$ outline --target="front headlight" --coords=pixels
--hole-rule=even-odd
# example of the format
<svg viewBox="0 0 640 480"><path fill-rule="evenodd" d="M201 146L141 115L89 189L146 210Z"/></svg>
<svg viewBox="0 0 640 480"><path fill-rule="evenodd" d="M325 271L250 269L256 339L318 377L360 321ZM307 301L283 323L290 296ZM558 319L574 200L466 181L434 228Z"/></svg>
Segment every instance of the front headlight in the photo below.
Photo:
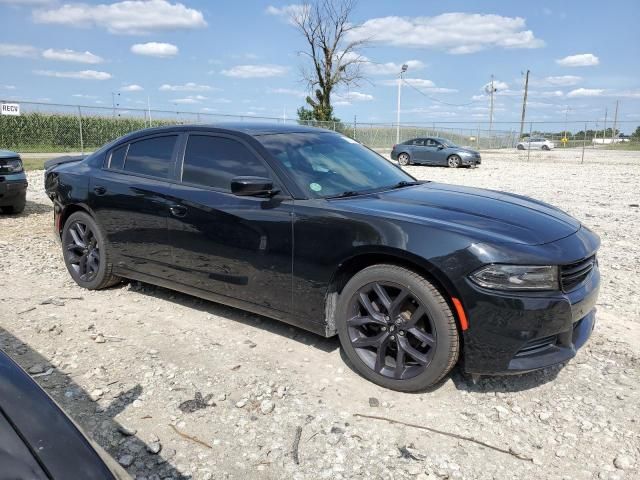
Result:
<svg viewBox="0 0 640 480"><path fill-rule="evenodd" d="M19 173L23 171L23 166L21 160L16 158L17 159L11 159L7 161L5 165L1 166L0 165L0 169L4 169L5 170L9 173Z"/></svg>
<svg viewBox="0 0 640 480"><path fill-rule="evenodd" d="M470 275L470 279L481 287L500 290L559 290L558 275L558 270L557 266L531 266L509 265L494 264L483 267Z"/></svg>

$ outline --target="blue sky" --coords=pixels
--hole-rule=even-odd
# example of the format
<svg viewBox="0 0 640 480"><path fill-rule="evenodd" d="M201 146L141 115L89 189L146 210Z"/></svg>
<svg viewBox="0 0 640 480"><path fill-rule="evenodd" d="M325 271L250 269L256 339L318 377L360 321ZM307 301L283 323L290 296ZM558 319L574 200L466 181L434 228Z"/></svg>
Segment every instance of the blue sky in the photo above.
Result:
<svg viewBox="0 0 640 480"><path fill-rule="evenodd" d="M461 1L434 2L408 1L360 1L351 20L362 25L358 35L373 39L369 47L358 52L370 62L363 67L368 80L339 92L334 101L337 116L351 122L356 114L359 122L395 122L397 70L402 63L410 64L406 79L415 88L403 87L403 122L487 121L488 100L482 88L495 75L496 96L495 122L519 120L523 80L522 71L531 70L528 120L563 121L568 107L568 120L601 120L607 107L611 119L616 99L620 101L619 120L631 122L625 131L640 123L640 36L637 21L640 16L640 1ZM287 21L287 12L297 7L295 2L266 1L134 0L123 2L114 1L0 0L0 98L102 106L112 106L112 92L120 92L119 103L124 107L145 107L149 97L151 108L264 116L294 116L296 108L303 104L307 86L299 80L303 58L297 52L305 47L302 37Z"/></svg>

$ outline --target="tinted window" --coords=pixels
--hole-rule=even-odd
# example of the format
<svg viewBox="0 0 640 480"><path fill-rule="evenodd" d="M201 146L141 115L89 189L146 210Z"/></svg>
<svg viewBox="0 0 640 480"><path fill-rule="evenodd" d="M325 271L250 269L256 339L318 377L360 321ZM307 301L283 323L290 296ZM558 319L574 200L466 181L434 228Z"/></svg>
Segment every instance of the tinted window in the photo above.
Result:
<svg viewBox="0 0 640 480"><path fill-rule="evenodd" d="M424 140L422 139L416 139L412 141L412 145L417 146L423 146L424 144Z"/></svg>
<svg viewBox="0 0 640 480"><path fill-rule="evenodd" d="M129 144L124 170L131 172L163 178L167 178L171 162L173 151L177 137L176 135L170 136L156 137Z"/></svg>
<svg viewBox="0 0 640 480"><path fill-rule="evenodd" d="M439 145L440 144L436 141L432 139L426 139L426 146L435 147Z"/></svg>
<svg viewBox="0 0 640 480"><path fill-rule="evenodd" d="M127 151L127 146L129 145L125 145L121 147L112 151L109 162L108 167L112 169L123 169L124 167L125 156Z"/></svg>
<svg viewBox="0 0 640 480"><path fill-rule="evenodd" d="M184 161L182 177L183 182L229 190L232 178L239 176L251 176L270 177L269 172L259 159L241 143L235 140L223 137L196 135L190 135L187 144Z"/></svg>

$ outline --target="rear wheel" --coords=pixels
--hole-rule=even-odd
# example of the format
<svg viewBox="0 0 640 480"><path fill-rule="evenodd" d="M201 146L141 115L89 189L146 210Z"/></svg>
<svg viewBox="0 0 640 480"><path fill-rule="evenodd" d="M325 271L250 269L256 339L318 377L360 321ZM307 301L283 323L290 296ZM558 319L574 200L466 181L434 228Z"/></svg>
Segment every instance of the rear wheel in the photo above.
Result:
<svg viewBox="0 0 640 480"><path fill-rule="evenodd" d="M106 288L119 282L120 278L112 274L112 265L109 261L108 254L108 246L105 238L95 221L90 215L84 212L74 212L67 220L63 228L62 239L63 255L66 267L74 280L79 286L92 290Z"/></svg>
<svg viewBox="0 0 640 480"><path fill-rule="evenodd" d="M405 166L410 165L411 163L409 154L403 152L398 155L398 161L400 165Z"/></svg>
<svg viewBox="0 0 640 480"><path fill-rule="evenodd" d="M543 145L541 148L542 150L549 151L550 149L547 145Z"/></svg>
<svg viewBox="0 0 640 480"><path fill-rule="evenodd" d="M461 164L461 160L459 156L454 154L455 155L450 155L447 160L447 163L450 168L457 168L462 165Z"/></svg>
<svg viewBox="0 0 640 480"><path fill-rule="evenodd" d="M524 145L520 144L518 144L516 148L518 149L516 150L523 150L525 149Z"/></svg>
<svg viewBox="0 0 640 480"><path fill-rule="evenodd" d="M364 377L377 384L390 389L409 392L423 390L435 384L449 372L456 362L459 354L459 340L454 316L447 302L433 284L417 273L398 266L382 264L369 267L355 274L341 292L337 306L337 322L338 332L343 349L356 370Z"/></svg>

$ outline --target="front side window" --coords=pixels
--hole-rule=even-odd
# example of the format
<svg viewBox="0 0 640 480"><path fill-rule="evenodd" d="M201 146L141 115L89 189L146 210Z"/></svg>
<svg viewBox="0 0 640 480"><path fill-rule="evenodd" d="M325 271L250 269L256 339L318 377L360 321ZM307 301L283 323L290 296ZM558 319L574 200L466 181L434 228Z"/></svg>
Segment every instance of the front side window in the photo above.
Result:
<svg viewBox="0 0 640 480"><path fill-rule="evenodd" d="M436 147L440 144L438 142L432 139L427 139L426 141L426 145L430 147Z"/></svg>
<svg viewBox="0 0 640 480"><path fill-rule="evenodd" d="M386 189L403 182L414 182L413 178L379 155L347 137L332 133L320 132L318 133L293 133L264 135L256 137L264 146L281 164L303 191L311 198L319 198L340 195L346 192L363 192Z"/></svg>
<svg viewBox="0 0 640 480"><path fill-rule="evenodd" d="M168 136L155 137L131 143L128 150L124 166L125 171L162 178L168 178L174 149L177 138L177 134Z"/></svg>
<svg viewBox="0 0 640 480"><path fill-rule="evenodd" d="M203 135L190 135L187 143L184 160L182 176L182 182L222 189L230 191L231 180L237 176L249 176L270 177L268 170L258 158L244 145L240 142L229 138Z"/></svg>

